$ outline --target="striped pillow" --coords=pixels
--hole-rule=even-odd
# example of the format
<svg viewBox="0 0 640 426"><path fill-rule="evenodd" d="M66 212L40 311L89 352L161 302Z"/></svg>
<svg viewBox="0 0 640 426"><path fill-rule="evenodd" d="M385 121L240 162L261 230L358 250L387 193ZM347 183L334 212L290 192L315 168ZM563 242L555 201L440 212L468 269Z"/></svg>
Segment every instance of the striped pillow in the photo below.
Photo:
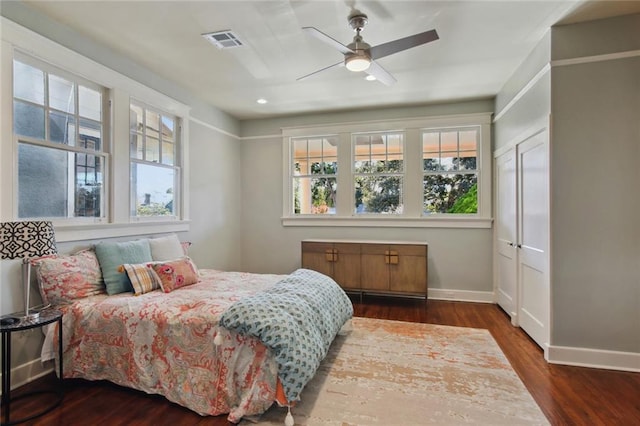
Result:
<svg viewBox="0 0 640 426"><path fill-rule="evenodd" d="M136 296L156 290L160 288L160 281L155 271L151 267L152 263L148 264L124 264L119 266L118 271L121 272L126 272L131 282L134 292Z"/></svg>

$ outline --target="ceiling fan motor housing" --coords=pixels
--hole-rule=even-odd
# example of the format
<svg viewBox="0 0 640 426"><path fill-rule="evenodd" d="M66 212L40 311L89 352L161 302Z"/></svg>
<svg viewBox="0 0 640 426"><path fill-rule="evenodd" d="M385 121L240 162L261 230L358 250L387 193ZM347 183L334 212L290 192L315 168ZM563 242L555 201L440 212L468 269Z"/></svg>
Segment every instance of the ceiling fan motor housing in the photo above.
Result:
<svg viewBox="0 0 640 426"><path fill-rule="evenodd" d="M368 22L368 16L360 12L355 12L348 17L348 21L350 26L354 31L358 32L365 27Z"/></svg>

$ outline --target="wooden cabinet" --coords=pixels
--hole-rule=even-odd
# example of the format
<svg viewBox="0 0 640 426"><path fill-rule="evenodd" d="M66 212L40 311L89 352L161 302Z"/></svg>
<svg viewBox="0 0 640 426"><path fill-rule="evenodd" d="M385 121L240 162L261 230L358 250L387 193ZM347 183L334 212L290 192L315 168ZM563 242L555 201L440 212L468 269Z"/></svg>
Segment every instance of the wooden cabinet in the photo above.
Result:
<svg viewBox="0 0 640 426"><path fill-rule="evenodd" d="M303 241L302 246L302 267L320 272L331 277L337 282L346 290L360 290L360 276L361 272L360 257L360 246L357 244L339 243L315 241Z"/></svg>
<svg viewBox="0 0 640 426"><path fill-rule="evenodd" d="M424 243L402 242L340 241L312 240L303 240L302 245L302 267L320 272L332 277L339 285L347 291L355 291L363 293L388 294L427 297L427 280L428 273L427 264L428 245Z"/></svg>

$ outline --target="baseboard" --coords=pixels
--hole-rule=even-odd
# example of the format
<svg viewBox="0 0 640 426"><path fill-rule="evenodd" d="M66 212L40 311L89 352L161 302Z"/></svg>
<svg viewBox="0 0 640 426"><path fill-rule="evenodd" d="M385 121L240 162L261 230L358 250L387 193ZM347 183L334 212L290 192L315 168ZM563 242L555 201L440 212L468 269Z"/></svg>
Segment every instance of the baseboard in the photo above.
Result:
<svg viewBox="0 0 640 426"><path fill-rule="evenodd" d="M38 358L11 369L11 388L12 390L31 382L54 371L53 361L48 361L43 364L39 358Z"/></svg>
<svg viewBox="0 0 640 426"><path fill-rule="evenodd" d="M612 351L595 349L557 346L550 345L548 351L548 362L554 364L568 365L575 366L604 369L633 372L640 372L640 353Z"/></svg>
<svg viewBox="0 0 640 426"><path fill-rule="evenodd" d="M474 302L485 303L495 303L494 298L494 291L479 291L459 290L437 289L429 289L428 291L428 299L454 301Z"/></svg>

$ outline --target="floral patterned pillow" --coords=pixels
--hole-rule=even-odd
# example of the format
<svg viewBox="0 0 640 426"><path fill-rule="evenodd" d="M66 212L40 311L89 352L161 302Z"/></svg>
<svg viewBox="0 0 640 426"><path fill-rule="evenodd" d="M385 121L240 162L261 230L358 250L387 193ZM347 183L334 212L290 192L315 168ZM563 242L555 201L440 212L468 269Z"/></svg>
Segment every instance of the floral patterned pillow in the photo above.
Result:
<svg viewBox="0 0 640 426"><path fill-rule="evenodd" d="M184 257L173 261L152 263L150 266L155 272L159 278L161 287L164 292L168 293L178 288L194 284L198 282L198 272L196 267L189 257Z"/></svg>
<svg viewBox="0 0 640 426"><path fill-rule="evenodd" d="M30 263L35 270L35 274L39 285L41 295L44 302L54 305L67 304L77 299L106 293L105 287L97 257L92 249L87 249L72 255L64 256L55 255L32 259Z"/></svg>

